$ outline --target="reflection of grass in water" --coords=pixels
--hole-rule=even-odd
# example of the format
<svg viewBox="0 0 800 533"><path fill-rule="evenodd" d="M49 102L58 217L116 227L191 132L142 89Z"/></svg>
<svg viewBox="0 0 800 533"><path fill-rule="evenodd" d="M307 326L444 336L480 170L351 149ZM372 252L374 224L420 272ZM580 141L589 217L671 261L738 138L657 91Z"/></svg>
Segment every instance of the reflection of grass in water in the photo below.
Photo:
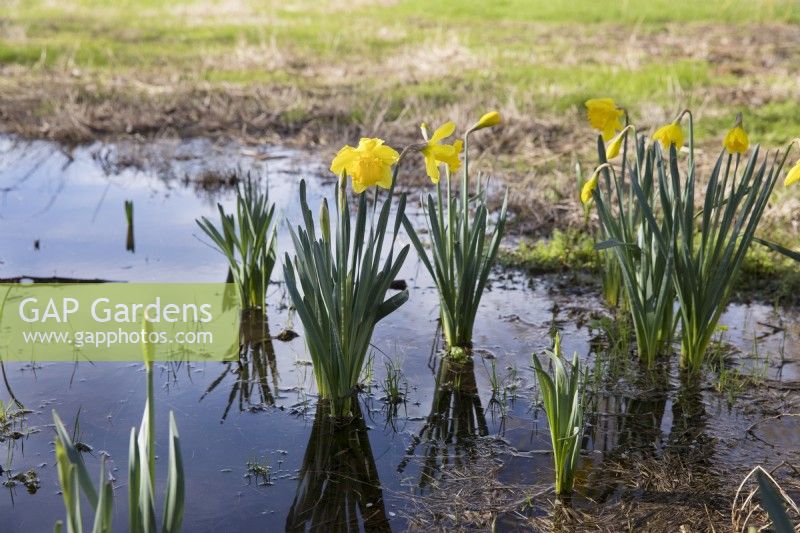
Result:
<svg viewBox="0 0 800 533"><path fill-rule="evenodd" d="M331 415L327 402L321 401L318 405L309 440L298 476L297 491L286 521L286 531L390 531L379 478L367 433L367 428L359 405L356 401L351 408L354 418L347 424L338 423Z"/></svg>
<svg viewBox="0 0 800 533"><path fill-rule="evenodd" d="M133 225L133 201L129 200L125 200L124 205L125 214L126 218L127 229L126 242L126 251L135 252L134 226Z"/></svg>
<svg viewBox="0 0 800 533"><path fill-rule="evenodd" d="M497 368L497 360L493 357L488 369L484 359L484 367L486 370L492 394L489 403L489 408L493 415L498 411L501 418L505 418L507 416L509 405L514 403L516 399L519 386L519 378L517 368L515 364L507 367L505 375L501 376Z"/></svg>
<svg viewBox="0 0 800 533"><path fill-rule="evenodd" d="M587 384L593 392L597 392L606 387L612 386L624 378L633 380L636 376L632 362L632 343L633 333L630 316L625 312L621 311L612 316L603 316L590 322L590 328L599 330L600 336L592 340L592 349L596 355L595 362L590 373L587 377Z"/></svg>
<svg viewBox="0 0 800 533"><path fill-rule="evenodd" d="M18 443L24 449L24 440L26 436L26 416L33 411L26 409L15 399L12 399L7 402L0 400L0 444L6 443L6 457L4 463L0 465L0 471L7 471L11 469L14 456L14 452Z"/></svg>
<svg viewBox="0 0 800 533"><path fill-rule="evenodd" d="M233 404L238 401L238 410L255 409L274 404L278 386L279 377L276 356L272 339L269 333L269 325L266 317L258 310L244 311L241 329L241 346L238 360L224 363L225 369L208 387L202 396L201 400L218 388L228 375L233 375L234 379L222 417L223 422L226 419Z"/></svg>

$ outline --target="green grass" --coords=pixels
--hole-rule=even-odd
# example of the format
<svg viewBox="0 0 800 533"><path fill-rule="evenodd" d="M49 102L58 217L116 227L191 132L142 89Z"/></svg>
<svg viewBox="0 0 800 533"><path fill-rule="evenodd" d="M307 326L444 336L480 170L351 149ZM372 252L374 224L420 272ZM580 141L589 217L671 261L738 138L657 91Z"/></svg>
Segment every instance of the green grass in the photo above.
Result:
<svg viewBox="0 0 800 533"><path fill-rule="evenodd" d="M743 81L764 79L756 72L739 77L717 72L705 57L688 58L671 43L645 51L632 63L623 57L632 49L661 40L665 27L697 37L710 25L733 33L761 31L755 23L792 23L800 21L800 4L786 0L695 2L662 0L643 2L598 3L590 1L509 0L497 2L445 0L433 9L420 0L401 1L386 7L367 2L352 6L339 1L268 3L205 0L170 3L70 0L60 3L33 0L8 8L2 16L7 30L0 35L0 64L31 66L45 58L44 66L53 67L67 63L96 75L117 73L153 75L176 71L210 83L291 85L301 79L309 90L333 85L347 87L355 104L379 90L393 102L416 97L434 108L453 103L459 93L481 91L483 106L511 94L519 105L532 112L558 113L580 109L585 98L607 94L632 107L656 105L673 110L688 100L705 98L710 87L730 86ZM782 132L797 122L800 107L789 94L754 111L753 124L772 124L768 140L782 140ZM395 72L386 67L406 55L409 64ZM414 83L407 83L408 71L425 67ZM344 79L331 80L329 69L345 71ZM716 135L729 120L714 124ZM640 44L626 42L633 33ZM743 50L743 61L753 54Z"/></svg>

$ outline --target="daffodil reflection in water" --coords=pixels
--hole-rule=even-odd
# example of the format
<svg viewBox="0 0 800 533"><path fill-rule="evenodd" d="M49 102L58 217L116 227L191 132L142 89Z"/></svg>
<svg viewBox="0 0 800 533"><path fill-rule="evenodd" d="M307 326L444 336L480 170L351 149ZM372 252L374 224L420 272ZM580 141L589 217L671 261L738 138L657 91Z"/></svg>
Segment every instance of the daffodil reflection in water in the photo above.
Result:
<svg viewBox="0 0 800 533"><path fill-rule="evenodd" d="M240 412L250 409L260 409L275 403L275 395L278 390L278 381L279 377L276 354L270 333L268 319L259 308L244 310L240 327L240 347L238 360L224 362L225 367L222 373L208 387L200 398L201 401L211 394L231 376L233 381L230 387L227 403L220 420L225 422L236 400Z"/></svg>
<svg viewBox="0 0 800 533"><path fill-rule="evenodd" d="M402 473L414 457L423 457L422 471L419 482L420 489L429 488L444 464L451 463L456 466L463 466L475 460L478 454L479 446L475 438L488 435L489 431L484 410L478 392L473 359L457 361L445 356L440 361L430 413L418 436L414 438L407 452L407 456L397 468ZM423 448L422 453L417 453L417 447Z"/></svg>
<svg viewBox="0 0 800 533"><path fill-rule="evenodd" d="M290 532L367 531L386 532L391 531L386 511L378 473L367 433L367 427L357 402L352 408L353 418L347 425L342 425L332 416L327 402L319 402L301 468L298 474L297 491L287 518L285 530Z"/></svg>

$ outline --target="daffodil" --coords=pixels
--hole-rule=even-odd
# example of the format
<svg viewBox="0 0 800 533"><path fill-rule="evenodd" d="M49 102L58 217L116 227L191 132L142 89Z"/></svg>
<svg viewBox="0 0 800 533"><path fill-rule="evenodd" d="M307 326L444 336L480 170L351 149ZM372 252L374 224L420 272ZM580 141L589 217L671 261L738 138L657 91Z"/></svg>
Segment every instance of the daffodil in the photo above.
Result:
<svg viewBox="0 0 800 533"><path fill-rule="evenodd" d="M587 100L585 104L588 114L588 119L591 126L602 134L604 141L610 140L615 134L615 133L623 128L620 118L624 115L624 110L618 108L611 98L599 98Z"/></svg>
<svg viewBox="0 0 800 533"><path fill-rule="evenodd" d="M618 156L621 149L625 134L624 131L616 135L611 141L606 148L606 160L612 160Z"/></svg>
<svg viewBox="0 0 800 533"><path fill-rule="evenodd" d="M356 148L346 145L337 153L331 164L330 170L339 176L344 172L352 178L352 184L354 192L361 193L371 186L376 185L388 190L392 184L392 173L391 168L399 159L399 153L385 144L382 139L372 138L361 138Z"/></svg>
<svg viewBox="0 0 800 533"><path fill-rule="evenodd" d="M492 127L498 125L501 121L501 117L498 111L491 111L486 113L480 118L478 122L470 128L470 131L474 131L485 128Z"/></svg>
<svg viewBox="0 0 800 533"><path fill-rule="evenodd" d="M677 150L683 147L684 139L684 135L679 122L675 121L660 128L653 134L652 138L660 142L664 150L669 150L670 145L674 144Z"/></svg>
<svg viewBox="0 0 800 533"><path fill-rule="evenodd" d="M742 125L742 114L738 113L736 118L736 122L734 126L726 135L723 141L723 145L730 155L735 153L742 154L747 151L749 144L748 136Z"/></svg>
<svg viewBox="0 0 800 533"><path fill-rule="evenodd" d="M585 182L582 188L581 193L581 202L585 205L591 200L593 193L596 188L598 184L599 172L595 171L589 180Z"/></svg>
<svg viewBox="0 0 800 533"><path fill-rule="evenodd" d="M432 136L428 141L426 146L421 150L425 160L426 171L431 180L434 184L438 183L440 179L440 172L439 165L442 163L447 165L451 173L456 172L460 165L459 155L463 147L463 142L457 139L452 145L440 144L440 141L452 135L455 129L455 125L452 121L448 121L433 132ZM424 136L427 132L427 128L424 123L421 128Z"/></svg>
<svg viewBox="0 0 800 533"><path fill-rule="evenodd" d="M790 169L784 182L784 186L789 186L795 183L800 182L800 158L794 166Z"/></svg>

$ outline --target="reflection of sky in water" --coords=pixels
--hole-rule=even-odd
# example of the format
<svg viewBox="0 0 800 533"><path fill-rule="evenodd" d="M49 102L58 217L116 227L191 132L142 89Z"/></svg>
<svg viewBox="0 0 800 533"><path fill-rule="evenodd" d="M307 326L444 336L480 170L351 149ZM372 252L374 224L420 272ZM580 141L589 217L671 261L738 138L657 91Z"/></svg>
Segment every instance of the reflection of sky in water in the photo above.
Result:
<svg viewBox="0 0 800 533"><path fill-rule="evenodd" d="M316 214L321 196L331 192L329 180L319 179L323 165L309 163L307 155L271 146L258 151L270 157L262 161L244 156L238 146L196 141L171 145L173 160L160 171L125 169L106 175L107 162L126 148L96 145L77 149L68 156L45 142L18 143L0 137L0 245L0 276L53 276L134 281L223 281L227 269L223 256L208 246L194 220L203 214L217 221L216 201L230 209L231 193L213 197L184 184L184 176L194 177L209 169L267 167L271 199L289 220L297 220L299 177L309 178L310 207ZM401 360L409 388L409 401L392 423L387 423L379 385L365 399L363 410L376 469L383 485L386 509L394 527L398 528L403 491L419 490L424 466L467 457L475 447L513 447L517 455L500 454L506 465L498 475L506 481L547 484L550 479L550 456L539 453L550 446L544 414L532 407L536 395L529 354L549 346L548 331L553 323L561 330L566 353L589 354L591 331L575 321L586 309L599 309L598 297L578 291L570 280L563 286L514 274L498 274L484 296L475 329L475 344L483 354L495 356L498 375L505 379L515 372L519 379L516 397L505 420L490 399L490 360L475 357L474 379L481 398L468 415L483 419L489 435L476 443L462 435L446 445L416 442L432 410L439 361L430 358L438 310L436 291L412 252L400 276L409 281L410 301L376 327L374 372L378 383L385 374L385 357ZM231 530L240 526L281 530L296 496L298 476L314 419L295 414L305 400L315 401L312 369L295 361L309 359L301 337L288 343L274 341L278 387L275 407L241 403L236 383L237 366L212 363L160 368L156 378L159 432L166 431L167 410L175 409L187 471L187 530ZM6 365L10 386L22 402L36 411L29 423L42 431L15 445L13 460L0 463L17 471L38 468L43 488L33 497L20 488L0 497L3 531L43 531L63 514L53 462L49 411L56 408L69 426L80 408L81 438L96 449L87 459L93 473L102 452L111 453L117 484L115 523L125 524L127 441L131 425L138 425L143 405L144 377L139 366L109 363L93 365L46 364L34 370L23 364ZM767 306L732 306L722 321L731 327L725 339L750 352L753 328L762 333L781 319ZM617 414L634 408L630 398L608 396L601 404L605 413L586 441L593 450L612 451L628 428ZM302 334L298 318L289 319L283 287L275 284L269 293L272 336L289 323ZM261 460L270 463L274 486L262 487L243 478L246 461ZM673 423L673 399L657 405L664 415L653 419L653 439L666 438ZM135 255L126 251L125 199L134 201ZM741 428L724 416L707 427L733 434ZM786 340L786 357L797 359L796 330ZM779 334L764 338L764 350L775 356ZM280 250L290 245L284 222L280 222ZM785 365L783 378L797 379L797 366ZM166 458L165 442L160 437L159 453ZM601 464L594 453L584 464ZM0 385L0 398L6 400L6 389ZM42 248L35 252L33 244L38 238ZM231 400L228 418L220 421ZM413 193L409 209L418 204ZM280 280L280 265L272 277ZM415 442L412 458L406 451ZM409 241L401 234L400 247ZM271 370L267 382L273 390Z"/></svg>
<svg viewBox="0 0 800 533"><path fill-rule="evenodd" d="M222 255L206 245L194 218L206 215L217 221L216 201L230 209L233 197L228 193L214 199L204 198L182 183L184 176L192 176L202 169L221 167L225 160L248 162L234 148L208 157L203 151L202 165L196 160L178 161L171 170L174 176L163 178L157 174L128 168L108 177L92 155L97 153L98 147L74 150L70 157L44 143L34 143L22 148L5 139L0 145L0 188L5 191L0 208L3 231L0 241L4 264L2 270L6 276L26 274L38 276L89 277L128 281L215 281L226 275ZM283 150L267 150L270 157L266 162L252 162L257 176L268 166L271 198L288 218L297 215L295 198L301 170L294 167L296 160ZM133 200L136 254L125 251L126 226L124 200ZM313 179L309 190L313 196L320 193ZM317 172L313 167L301 169L311 175ZM40 250L34 251L35 240L40 241ZM19 151L30 155L20 158Z"/></svg>

